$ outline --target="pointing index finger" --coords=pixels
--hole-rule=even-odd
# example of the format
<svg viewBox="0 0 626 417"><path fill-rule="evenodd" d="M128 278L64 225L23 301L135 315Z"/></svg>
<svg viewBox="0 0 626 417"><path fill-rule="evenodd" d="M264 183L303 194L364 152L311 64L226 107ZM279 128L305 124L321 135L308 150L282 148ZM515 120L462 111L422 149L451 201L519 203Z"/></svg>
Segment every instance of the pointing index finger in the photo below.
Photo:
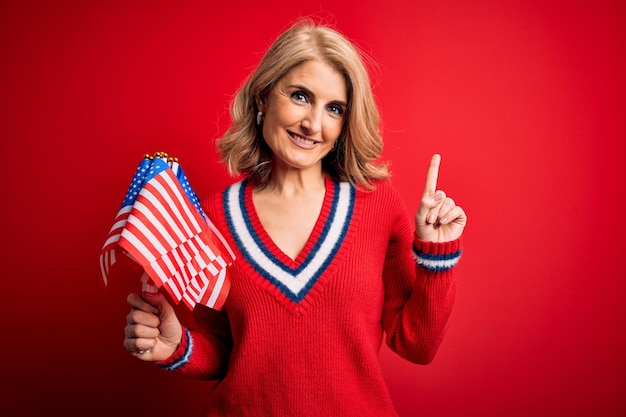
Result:
<svg viewBox="0 0 626 417"><path fill-rule="evenodd" d="M440 154L434 154L431 159L430 165L427 172L425 186L424 190L424 194L429 196L434 194L437 188L437 182L439 169L441 158Z"/></svg>

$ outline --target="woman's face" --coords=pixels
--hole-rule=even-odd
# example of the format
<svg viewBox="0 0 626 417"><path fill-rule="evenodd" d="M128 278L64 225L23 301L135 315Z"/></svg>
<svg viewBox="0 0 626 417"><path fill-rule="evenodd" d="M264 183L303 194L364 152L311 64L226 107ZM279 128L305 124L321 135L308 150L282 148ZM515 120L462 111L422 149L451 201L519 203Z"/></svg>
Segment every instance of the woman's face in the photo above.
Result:
<svg viewBox="0 0 626 417"><path fill-rule="evenodd" d="M265 114L262 129L264 138L273 153L273 169L296 169L300 170L315 169L321 170L321 160L332 149L340 134L344 123L347 106L347 87L343 75L331 66L321 61L313 60L304 63L294 68L279 80L266 97L264 102L257 102L258 108Z"/></svg>

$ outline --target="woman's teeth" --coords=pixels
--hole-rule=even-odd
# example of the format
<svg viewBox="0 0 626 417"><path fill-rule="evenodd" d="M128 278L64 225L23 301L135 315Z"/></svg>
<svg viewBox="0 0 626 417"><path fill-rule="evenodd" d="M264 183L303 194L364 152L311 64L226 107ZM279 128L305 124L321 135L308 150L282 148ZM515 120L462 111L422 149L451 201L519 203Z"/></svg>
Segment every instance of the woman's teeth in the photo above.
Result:
<svg viewBox="0 0 626 417"><path fill-rule="evenodd" d="M296 135L292 134L292 138L298 142L309 145L311 145L315 144L315 142L311 140L306 139Z"/></svg>

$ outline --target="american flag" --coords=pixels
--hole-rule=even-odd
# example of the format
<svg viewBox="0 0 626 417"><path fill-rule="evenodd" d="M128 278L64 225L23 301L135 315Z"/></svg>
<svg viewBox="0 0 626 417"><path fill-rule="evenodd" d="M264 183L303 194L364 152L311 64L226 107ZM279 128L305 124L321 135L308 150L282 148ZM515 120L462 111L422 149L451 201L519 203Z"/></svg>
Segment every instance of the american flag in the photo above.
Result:
<svg viewBox="0 0 626 417"><path fill-rule="evenodd" d="M168 159L159 152L155 158L147 157L139 164L123 202L103 247L100 259L102 276L106 284L112 266L120 255L128 256L140 265L145 272L142 281L145 290L153 286L165 289L176 302L182 301L191 309L198 303L220 310L231 286L226 276L226 267L236 258L222 235L202 210L199 201L179 163L173 158Z"/></svg>

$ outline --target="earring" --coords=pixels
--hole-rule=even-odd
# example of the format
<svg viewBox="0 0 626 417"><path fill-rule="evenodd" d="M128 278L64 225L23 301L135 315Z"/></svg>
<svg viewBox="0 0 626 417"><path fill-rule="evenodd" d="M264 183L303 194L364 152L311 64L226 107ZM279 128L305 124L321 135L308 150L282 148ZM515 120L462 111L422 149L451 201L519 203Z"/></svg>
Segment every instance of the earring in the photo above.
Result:
<svg viewBox="0 0 626 417"><path fill-rule="evenodd" d="M257 114L256 119L256 124L260 126L263 119L263 114L260 110Z"/></svg>

